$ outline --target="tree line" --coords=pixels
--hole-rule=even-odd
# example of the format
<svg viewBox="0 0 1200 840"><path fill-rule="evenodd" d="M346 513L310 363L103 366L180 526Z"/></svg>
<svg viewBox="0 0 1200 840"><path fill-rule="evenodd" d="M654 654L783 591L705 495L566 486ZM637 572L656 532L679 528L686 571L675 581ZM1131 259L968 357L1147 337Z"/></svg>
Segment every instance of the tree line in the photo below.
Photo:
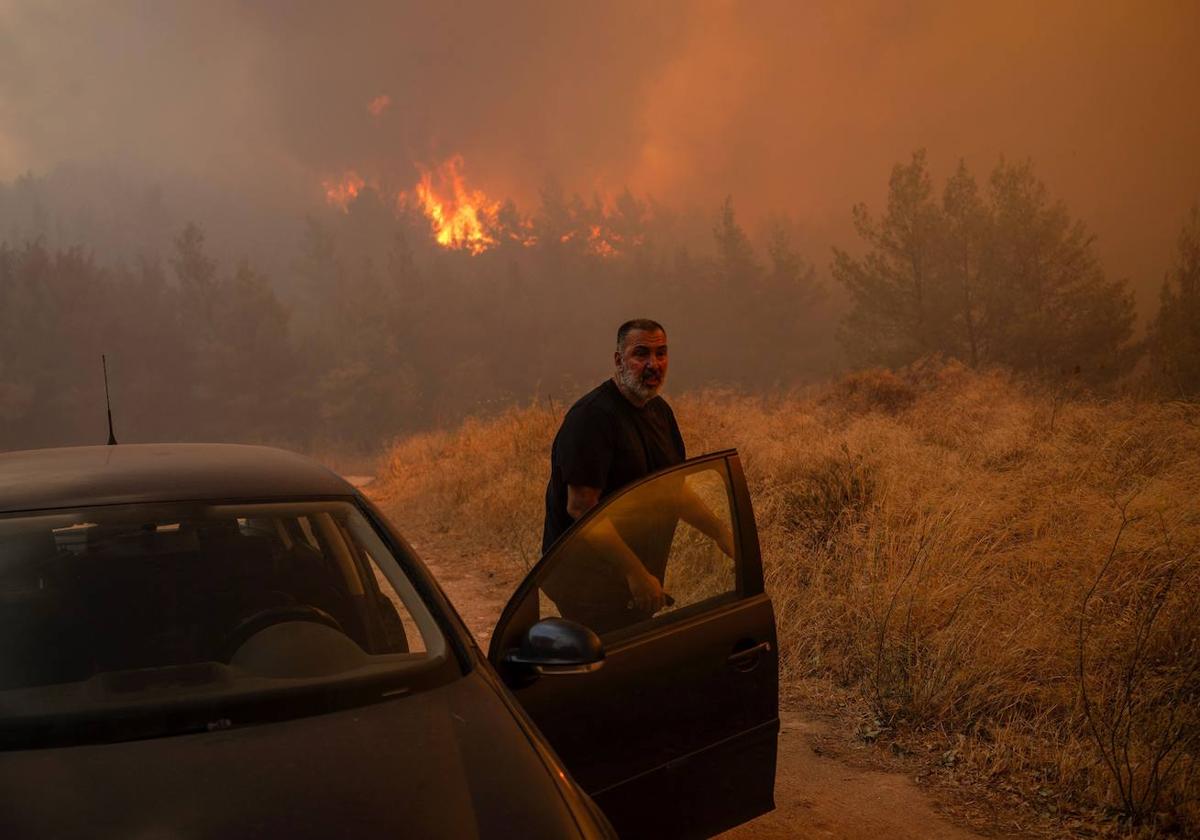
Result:
<svg viewBox="0 0 1200 840"><path fill-rule="evenodd" d="M900 366L932 353L960 359L973 366L993 364L1044 377L1076 376L1095 384L1110 383L1130 374L1145 355L1151 361L1145 377L1154 385L1188 399L1200 396L1200 223L1194 208L1180 235L1177 262L1162 286L1160 308L1143 340L1134 340L1136 314L1133 297L1124 280L1107 278L1094 251L1094 240L1082 222L1071 218L1063 202L1052 200L1030 162L999 162L982 188L963 162L936 192L923 150L893 168L885 210L876 218L861 204L853 209L855 227L865 249L860 257L835 248L831 272L850 298L838 336L852 364Z"/></svg>
<svg viewBox="0 0 1200 840"><path fill-rule="evenodd" d="M834 251L828 289L783 222L770 225L757 245L746 232L728 198L711 216L700 239L687 219L625 193L610 207L569 196L551 180L529 221L508 204L490 232L497 246L477 256L438 247L420 213L396 209L368 188L346 210L307 217L281 276L270 278L248 260L217 260L200 226L190 223L173 237L169 256L102 261L83 247L49 246L41 237L0 244L0 449L104 440L100 353L108 354L118 438L132 440L255 440L305 448L374 448L389 438L537 397L573 398L608 373L608 333L629 316L653 316L667 323L673 349L673 388L719 385L760 392L824 378L844 366L903 365L934 352L975 365L1000 365L1041 377L1079 377L1097 385L1143 377L1176 399L1200 396L1200 218L1194 210L1180 235L1179 252L1146 337L1134 340L1134 301L1124 282L1105 277L1086 228L1051 197L1029 163L999 163L982 187L963 164L935 191L923 152L894 167L883 214L852 209L861 249ZM602 230L608 249L597 249L595 230Z"/></svg>
<svg viewBox="0 0 1200 840"><path fill-rule="evenodd" d="M835 248L833 274L849 293L850 305L840 337L854 362L900 365L934 352L976 364L997 364L1041 374L1081 373L1091 380L1109 380L1129 370L1137 356L1132 340L1135 312L1133 298L1123 282L1106 278L1095 256L1092 241L1082 223L1071 219L1062 203L1052 201L1029 163L999 163L983 190L962 162L936 195L923 152L917 152L909 163L896 165L891 175L886 210L876 219L861 205L854 208L855 228L868 249L859 259Z"/></svg>
<svg viewBox="0 0 1200 840"><path fill-rule="evenodd" d="M373 449L389 438L537 397L570 399L608 375L615 327L628 317L651 316L666 322L682 360L671 379L680 389L720 383L755 389L791 384L829 372L829 297L781 224L760 254L739 223L730 200L719 209L706 242L688 243L679 234L680 220L625 193L611 210L564 194L550 181L531 225L478 256L442 248L431 240L428 221L417 212L400 212L367 189L343 212L307 217L284 279L272 281L247 260L224 265L214 257L201 227L190 223L174 237L169 257L104 263L82 247L55 248L38 239L0 246L0 449L104 441L104 401L98 356L107 353L118 440L260 440L300 448ZM601 222L616 246L600 253L586 234Z"/></svg>

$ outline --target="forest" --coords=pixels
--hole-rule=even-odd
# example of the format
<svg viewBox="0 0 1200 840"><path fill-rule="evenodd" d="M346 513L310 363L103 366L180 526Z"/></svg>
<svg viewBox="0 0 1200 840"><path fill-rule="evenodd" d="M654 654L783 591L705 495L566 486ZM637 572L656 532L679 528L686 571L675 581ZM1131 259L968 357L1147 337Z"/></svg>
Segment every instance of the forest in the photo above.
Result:
<svg viewBox="0 0 1200 840"><path fill-rule="evenodd" d="M40 179L30 175L0 187L0 448L14 449L105 441L102 354L106 355L117 439L132 441L195 440L268 442L306 450L373 451L393 438L543 398L568 399L608 373L608 334L626 317L654 317L668 325L673 352L672 390L715 387L743 393L781 392L871 365L898 368L930 355L1095 389L1191 400L1200 395L1200 220L1195 209L1180 224L1178 248L1154 312L1137 313L1127 279L1106 275L1085 222L1049 193L1031 162L1000 162L981 179L961 163L943 183L936 184L923 150L894 165L883 208L848 207L858 236L827 254L804 253L784 215L748 231L732 196L711 209L674 208L630 193L584 199L547 180L529 217L508 202L486 220L487 249L448 247L431 236L430 219L416 207L391 204L380 191L364 187L339 207L321 207L294 221L271 219L265 228L293 230L283 257L237 257L208 238L204 217L167 232L153 209L131 208L132 229L113 234L111 224L62 224L74 212Z"/></svg>

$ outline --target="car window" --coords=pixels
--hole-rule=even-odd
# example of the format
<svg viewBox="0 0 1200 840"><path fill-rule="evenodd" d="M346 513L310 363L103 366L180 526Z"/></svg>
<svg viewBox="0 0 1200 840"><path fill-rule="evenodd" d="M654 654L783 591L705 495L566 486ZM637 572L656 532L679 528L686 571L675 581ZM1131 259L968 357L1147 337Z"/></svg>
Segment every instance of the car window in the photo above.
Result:
<svg viewBox="0 0 1200 840"><path fill-rule="evenodd" d="M331 501L244 505L186 503L110 506L0 518L0 725L9 712L19 715L78 714L164 699L174 702L335 683L409 672L445 658L446 642L433 616L374 529L352 503Z"/></svg>
<svg viewBox="0 0 1200 840"><path fill-rule="evenodd" d="M724 461L705 461L653 479L622 493L556 546L537 580L539 618L562 616L590 627L603 637L626 635L671 620L674 615L695 613L697 606L736 596L737 588L737 554L730 482ZM635 562L656 579L667 597L662 608L653 612L638 608L628 581L630 565Z"/></svg>

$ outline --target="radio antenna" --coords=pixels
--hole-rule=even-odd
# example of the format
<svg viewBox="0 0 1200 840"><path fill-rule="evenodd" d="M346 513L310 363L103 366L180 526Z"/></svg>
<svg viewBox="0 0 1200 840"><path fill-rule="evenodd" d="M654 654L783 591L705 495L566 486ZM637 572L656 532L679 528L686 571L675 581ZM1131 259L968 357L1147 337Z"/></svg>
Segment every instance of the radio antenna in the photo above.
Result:
<svg viewBox="0 0 1200 840"><path fill-rule="evenodd" d="M106 357L102 353L102 364L104 375L105 393L108 424L108 438L107 445L118 445L114 435L107 374Z"/></svg>

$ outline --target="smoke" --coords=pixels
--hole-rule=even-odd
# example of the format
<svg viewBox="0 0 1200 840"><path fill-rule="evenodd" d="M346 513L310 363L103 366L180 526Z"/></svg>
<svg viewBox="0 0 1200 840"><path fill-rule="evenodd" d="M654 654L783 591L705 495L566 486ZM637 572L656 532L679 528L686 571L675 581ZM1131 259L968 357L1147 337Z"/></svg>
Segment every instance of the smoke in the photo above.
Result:
<svg viewBox="0 0 1200 840"><path fill-rule="evenodd" d="M439 3L198 2L0 0L0 179L72 164L114 168L165 181L183 177L243 199L299 213L323 199L322 180L348 170L404 188L415 182L419 167L462 153L471 182L531 209L546 177L555 176L569 191L611 193L626 187L671 206L715 207L729 193L749 221L783 212L806 233L821 264L830 244L849 242L849 207L860 200L879 206L891 165L924 146L940 175L963 157L981 178L1001 156L1033 159L1049 188L1095 231L1108 270L1146 289L1157 286L1185 211L1200 195L1200 114L1189 90L1200 75L1200 51L1194 50L1200 7L1189 2L1144 4L865 4L769 2Z"/></svg>

